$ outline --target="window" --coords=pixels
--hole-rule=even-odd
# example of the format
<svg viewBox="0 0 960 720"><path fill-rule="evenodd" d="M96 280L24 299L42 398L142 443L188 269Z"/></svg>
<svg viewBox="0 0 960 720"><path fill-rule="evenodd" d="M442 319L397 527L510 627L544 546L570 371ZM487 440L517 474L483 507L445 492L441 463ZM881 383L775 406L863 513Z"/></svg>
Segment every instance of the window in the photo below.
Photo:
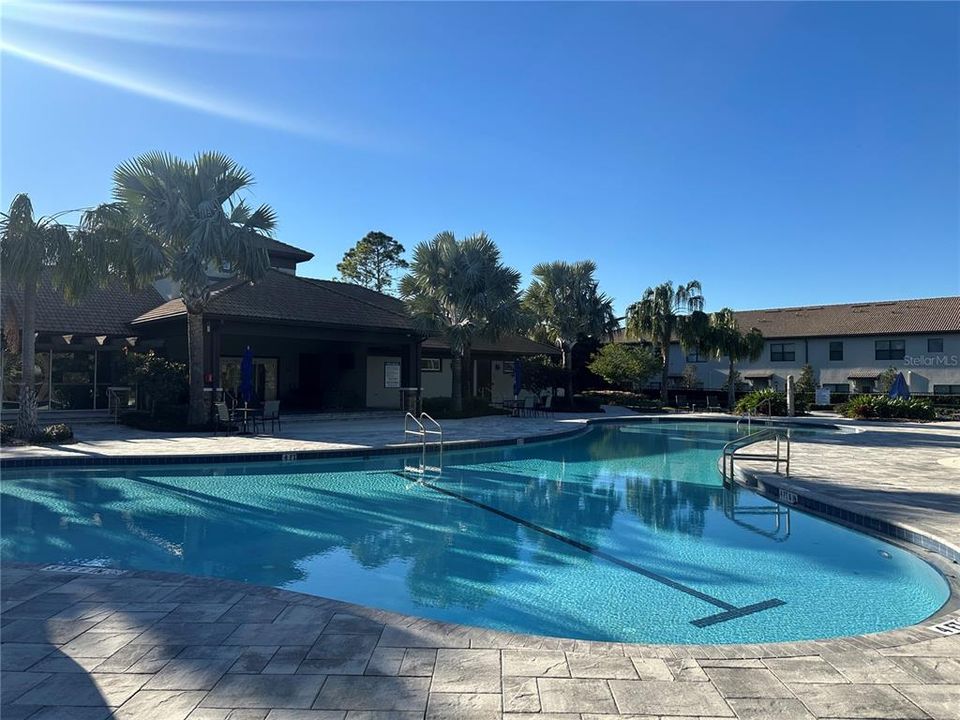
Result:
<svg viewBox="0 0 960 720"><path fill-rule="evenodd" d="M854 380L855 391L859 393L873 393L876 387L876 379L868 378L859 378Z"/></svg>
<svg viewBox="0 0 960 720"><path fill-rule="evenodd" d="M513 375L514 373L514 361L504 361L502 365L502 371L504 374Z"/></svg>
<svg viewBox="0 0 960 720"><path fill-rule="evenodd" d="M843 345L843 341L831 341L829 344L829 361L843 361L844 357Z"/></svg>
<svg viewBox="0 0 960 720"><path fill-rule="evenodd" d="M441 358L429 358L423 357L421 360L421 372L442 372Z"/></svg>
<svg viewBox="0 0 960 720"><path fill-rule="evenodd" d="M943 353L943 338L928 338L927 343L927 353Z"/></svg>
<svg viewBox="0 0 960 720"><path fill-rule="evenodd" d="M384 383L383 387L389 389L401 387L401 363L394 361L384 361Z"/></svg>
<svg viewBox="0 0 960 720"><path fill-rule="evenodd" d="M875 360L902 360L905 356L905 340L879 340L875 341Z"/></svg>
<svg viewBox="0 0 960 720"><path fill-rule="evenodd" d="M686 358L686 362L693 363L700 363L707 362L709 358L708 358L706 353L703 353L699 347L687 352Z"/></svg>
<svg viewBox="0 0 960 720"><path fill-rule="evenodd" d="M831 384L825 384L821 387L830 390L831 393L835 393L846 394L850 392L850 387L849 383L835 383Z"/></svg>
<svg viewBox="0 0 960 720"><path fill-rule="evenodd" d="M795 349L793 343L771 343L770 348L770 357L771 361L778 361L782 362L787 361L795 361Z"/></svg>
<svg viewBox="0 0 960 720"><path fill-rule="evenodd" d="M951 385L933 385L933 395L960 395L960 385L953 384Z"/></svg>

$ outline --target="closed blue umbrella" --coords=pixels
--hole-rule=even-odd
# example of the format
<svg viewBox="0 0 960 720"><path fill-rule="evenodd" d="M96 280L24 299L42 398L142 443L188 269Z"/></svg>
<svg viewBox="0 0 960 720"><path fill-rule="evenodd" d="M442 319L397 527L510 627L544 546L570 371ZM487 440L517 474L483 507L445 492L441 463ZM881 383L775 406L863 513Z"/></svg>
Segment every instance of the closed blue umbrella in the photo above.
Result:
<svg viewBox="0 0 960 720"><path fill-rule="evenodd" d="M251 402L253 395L253 354L251 349L248 345L241 360L240 371L240 385L239 389L240 395L247 405Z"/></svg>
<svg viewBox="0 0 960 720"><path fill-rule="evenodd" d="M902 372L899 372L891 386L888 396L892 399L910 399L910 390Z"/></svg>
<svg viewBox="0 0 960 720"><path fill-rule="evenodd" d="M513 384L513 391L515 398L518 398L522 388L522 361L518 358L514 361Z"/></svg>

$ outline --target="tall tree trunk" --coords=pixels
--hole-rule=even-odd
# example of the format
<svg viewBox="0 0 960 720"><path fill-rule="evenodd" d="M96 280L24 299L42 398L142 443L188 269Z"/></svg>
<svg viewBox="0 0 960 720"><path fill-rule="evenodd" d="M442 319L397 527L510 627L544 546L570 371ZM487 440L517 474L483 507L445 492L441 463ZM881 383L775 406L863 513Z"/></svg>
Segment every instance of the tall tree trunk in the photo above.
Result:
<svg viewBox="0 0 960 720"><path fill-rule="evenodd" d="M731 354L729 361L728 390L728 412L733 413L736 402L736 397L735 392L736 388L735 375L735 362L733 357Z"/></svg>
<svg viewBox="0 0 960 720"><path fill-rule="evenodd" d="M463 404L463 383L462 379L463 359L461 354L453 352L451 361L452 391L451 397L452 401L452 408L455 413L462 412Z"/></svg>
<svg viewBox="0 0 960 720"><path fill-rule="evenodd" d="M563 342L561 345L563 365L566 372L567 387L566 388L568 405L572 408L573 404L573 384L572 357L573 349L576 343Z"/></svg>
<svg viewBox="0 0 960 720"><path fill-rule="evenodd" d="M16 436L26 441L32 440L39 432L39 428L35 382L35 344L37 277L35 272L24 278L23 293L23 308L21 346L21 381L17 422L15 431Z"/></svg>
<svg viewBox="0 0 960 720"><path fill-rule="evenodd" d="M669 343L665 344L661 344L661 349L660 351L662 363L661 376L661 384L660 393L662 405L666 406L668 403L668 390L669 366Z"/></svg>
<svg viewBox="0 0 960 720"><path fill-rule="evenodd" d="M208 409L205 405L203 392L204 384L203 372L204 362L204 337L203 316L202 312L191 312L188 305L187 321L188 332L189 403L188 425L204 425L208 420Z"/></svg>
<svg viewBox="0 0 960 720"><path fill-rule="evenodd" d="M476 395L476 389L473 385L474 381L472 353L471 349L469 345L465 345L463 350L462 373L462 379L463 397L468 399Z"/></svg>

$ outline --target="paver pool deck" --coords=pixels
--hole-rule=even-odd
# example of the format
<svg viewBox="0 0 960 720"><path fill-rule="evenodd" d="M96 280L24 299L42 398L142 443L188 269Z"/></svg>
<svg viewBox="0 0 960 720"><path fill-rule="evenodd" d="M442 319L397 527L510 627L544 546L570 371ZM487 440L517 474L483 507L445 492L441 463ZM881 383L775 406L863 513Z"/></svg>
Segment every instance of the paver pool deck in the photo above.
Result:
<svg viewBox="0 0 960 720"><path fill-rule="evenodd" d="M886 633L818 641L753 645L646 645L581 641L513 634L420 619L281 590L213 579L134 571L118 575L90 575L6 563L0 573L0 686L2 719L103 718L326 720L504 719L597 720L604 717L785 719L862 718L960 720L960 635L944 636L930 626L960 619L958 565L930 557L952 582L953 596L944 611L920 625ZM921 425L856 424L863 432L822 436L794 444L790 479L750 467L753 478L924 534L954 551L960 537L960 425L948 423ZM288 428L277 438L164 438L142 433L118 437L113 426L80 431L81 442L66 447L65 454L252 452L288 452L327 446L376 447L397 442L397 419L332 423L330 427ZM565 431L581 419L485 419L443 423L449 438L494 440ZM4 458L55 452L48 449L4 449Z"/></svg>

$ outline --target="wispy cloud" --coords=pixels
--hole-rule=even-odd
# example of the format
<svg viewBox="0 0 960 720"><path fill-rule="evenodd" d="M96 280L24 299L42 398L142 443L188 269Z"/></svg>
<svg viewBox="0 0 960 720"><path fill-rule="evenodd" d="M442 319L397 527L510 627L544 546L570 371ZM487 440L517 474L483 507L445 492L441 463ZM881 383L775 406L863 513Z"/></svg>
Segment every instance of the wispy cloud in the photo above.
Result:
<svg viewBox="0 0 960 720"><path fill-rule="evenodd" d="M163 65L163 49L188 48L217 52L228 48L231 53L256 54L257 43L244 40L248 34L263 34L266 28L249 27L249 19L225 12L203 12L188 10L65 3L37 3L28 5L15 0L2 3L4 27L0 40L0 52L77 77L145 97L221 118L336 144L385 149L394 145L361 130L354 124L346 124L311 112L309 116L285 109L265 98L239 99L226 91L217 92L191 84L189 79L171 78L167 72L146 70L143 59L152 56ZM151 45L160 49L149 54L138 51L135 45ZM118 42L101 42L100 37ZM136 56L141 62L130 62Z"/></svg>
<svg viewBox="0 0 960 720"><path fill-rule="evenodd" d="M70 3L26 3L15 0L6 0L2 11L7 34L18 29L48 30L78 37L106 38L126 43L185 48L220 53L266 54L286 56L290 54L289 48L274 46L267 48L256 41L263 36L263 28L244 21L234 13L220 12L215 14L195 11L167 10L122 6L116 7Z"/></svg>
<svg viewBox="0 0 960 720"><path fill-rule="evenodd" d="M207 92L200 93L183 87L177 87L167 81L126 73L116 68L103 67L85 60L54 54L48 51L41 52L17 45L5 39L0 39L0 50L14 56L73 75L137 94L209 114L272 129L339 142L352 142L356 139L344 137L336 131L326 128L321 124L286 115L276 109L264 110L239 103L226 97L216 97Z"/></svg>

